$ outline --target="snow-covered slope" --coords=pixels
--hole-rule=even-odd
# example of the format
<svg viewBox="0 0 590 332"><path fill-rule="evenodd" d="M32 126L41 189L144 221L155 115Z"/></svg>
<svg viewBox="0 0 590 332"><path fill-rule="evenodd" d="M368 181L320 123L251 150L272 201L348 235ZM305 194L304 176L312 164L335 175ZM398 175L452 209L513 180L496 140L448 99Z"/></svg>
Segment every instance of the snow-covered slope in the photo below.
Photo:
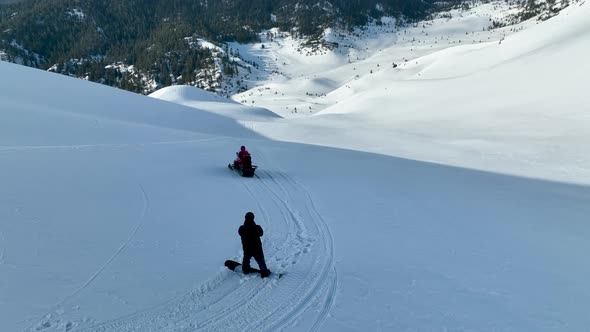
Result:
<svg viewBox="0 0 590 332"><path fill-rule="evenodd" d="M256 119L262 121L268 121L279 117L278 115L266 109L251 107L245 107L238 103L230 99L222 97L195 87L189 86L171 86L159 90L151 94L150 97L167 101L174 103L225 116L238 120L251 120Z"/></svg>
<svg viewBox="0 0 590 332"><path fill-rule="evenodd" d="M205 98L201 91L162 91L158 98L179 102L196 108L140 96L82 81L0 62L0 259L0 331L278 331L585 331L590 324L586 309L590 299L590 265L586 263L590 234L590 187L539 180L428 163L366 152L382 148L393 155L397 130L387 130L395 121L381 110L393 104L390 95L358 88L358 97L366 97L373 111L357 112L345 105L356 100L341 99L339 112L328 109L310 119L280 119L265 111ZM246 211L253 211L266 232L263 241L269 269L286 274L280 279L238 275L222 266L225 259L241 259L238 228ZM409 108L406 116L407 146L427 156L435 140L411 132L421 129L453 128L452 123L463 119L460 134L479 137L489 117L457 116L461 111L440 107L437 114L449 113L449 120L421 126L430 118ZM541 60L532 53L446 83L464 87L479 75L486 78L523 67ZM256 178L241 178L226 168L238 146L246 144L259 167ZM387 83L427 92L443 106L445 98L434 90L420 90L438 79ZM525 132L527 140L514 138L503 147L507 154L530 149L533 133ZM585 121L575 108L567 109L578 121L553 123L569 134ZM573 37L558 48L540 50L560 55L560 50L584 50ZM513 160L492 157L494 169L516 171ZM584 154L571 155L563 165L585 165ZM553 27L566 29L581 18L573 10L568 21ZM288 143L267 139L259 134L295 139L304 143ZM456 163L469 165L474 159L457 152ZM357 151L310 145L315 142L345 146ZM586 182L583 170L571 174L572 182ZM581 148L586 137L573 135L570 142ZM546 173L553 166L539 163L534 166ZM383 76L373 90L388 87ZM505 105L497 98L489 98L489 105ZM464 98L455 93L448 95L448 102ZM563 142L558 135L554 143L561 150ZM552 141L541 136L538 147ZM526 100L510 95L509 102ZM418 92L409 95L415 105Z"/></svg>
<svg viewBox="0 0 590 332"><path fill-rule="evenodd" d="M440 50L431 51L393 68L382 59L403 51L406 45L393 46L356 66L372 65L373 73L364 72L348 81L346 67L316 73L308 82L327 95L312 99L319 103L311 107L308 101L296 106L301 119L257 126L259 132L276 139L310 143L354 149L497 172L586 184L590 184L590 151L586 143L590 138L589 94L586 87L590 69L588 61L590 33L590 4L580 3L569 7L558 16L538 24L522 23L528 29L512 28L519 31L499 40L459 46L453 45L437 46ZM264 105L280 113L285 102L293 104L297 91L279 101L264 95L257 96L256 105ZM333 82L329 88L318 87L317 82ZM446 30L440 24L434 31Z"/></svg>
<svg viewBox="0 0 590 332"><path fill-rule="evenodd" d="M216 94L196 88L188 86L172 86L165 88L161 89L151 94L152 97L160 99L164 99L165 98L170 101L177 102L184 100L192 100L196 102L207 102L224 103L237 104L230 99L222 97Z"/></svg>
<svg viewBox="0 0 590 332"><path fill-rule="evenodd" d="M498 42L505 37L534 24L533 22L525 22L517 26L495 29L491 29L493 23L515 13L515 7L505 2L496 1L491 3L483 4L469 10L453 10L447 13L442 13L432 20L408 25L391 18L386 17L363 28L358 28L351 32L327 28L324 35L326 41L338 46L333 49L329 47L315 47L303 44L287 33L274 29L260 35L261 43L242 45L236 44L231 47L238 50L241 57L257 64L271 74L267 76L257 74L259 87L234 96L234 100L268 108L287 117L295 117L313 114L339 102L340 95L334 96L330 93L361 78L373 78L372 74L388 70L396 65L407 70L399 71L392 79L398 80L415 75L411 60L459 45L479 45L489 42Z"/></svg>

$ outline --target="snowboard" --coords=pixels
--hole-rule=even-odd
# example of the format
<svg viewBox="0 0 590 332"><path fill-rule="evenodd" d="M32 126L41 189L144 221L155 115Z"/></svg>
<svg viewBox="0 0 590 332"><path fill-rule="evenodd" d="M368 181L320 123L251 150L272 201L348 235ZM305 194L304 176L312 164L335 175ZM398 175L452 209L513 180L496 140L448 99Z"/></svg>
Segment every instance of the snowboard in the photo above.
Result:
<svg viewBox="0 0 590 332"><path fill-rule="evenodd" d="M226 260L224 265L229 269L233 271L243 273L242 269L241 268L242 264L238 262L231 260ZM253 268L251 266L251 270L250 274L254 273L258 273L263 278L265 277L261 275L261 271L259 269ZM285 274L283 273L273 273L271 272L270 276L275 275L279 278L280 278Z"/></svg>

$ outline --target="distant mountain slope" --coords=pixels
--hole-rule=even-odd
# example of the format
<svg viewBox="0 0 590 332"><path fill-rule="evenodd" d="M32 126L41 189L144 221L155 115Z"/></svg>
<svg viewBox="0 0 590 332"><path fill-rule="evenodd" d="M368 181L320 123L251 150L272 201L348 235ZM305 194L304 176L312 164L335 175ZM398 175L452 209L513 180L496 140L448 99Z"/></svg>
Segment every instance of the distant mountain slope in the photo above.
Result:
<svg viewBox="0 0 590 332"><path fill-rule="evenodd" d="M383 16L404 17L395 24L426 18L431 14L450 7L461 5L465 8L482 3L476 1L458 0L445 1L383 0L356 1L352 0L322 1L304 0L294 3L287 0L230 0L226 1L176 0L125 1L89 0L72 1L66 0L27 0L10 6L0 6L0 60L13 62L85 79L143 94L148 94L162 87L173 85L191 85L227 96L250 89L253 84L247 84L264 76L255 62L244 60L236 50L230 48L227 41L250 42L259 40L259 32L273 27L309 42L313 45L322 45L323 32L326 28L338 26L343 28L358 27ZM515 3L522 9L507 21L489 22L494 26L502 26L537 16L544 19L555 15L570 4L570 0L550 1L540 0ZM203 46L202 40L214 43L215 47Z"/></svg>
<svg viewBox="0 0 590 332"><path fill-rule="evenodd" d="M178 84L187 84L223 93L222 80L236 75L239 66L246 67L250 65L233 61L237 55L222 53L195 43L196 39L207 39L227 51L226 41L250 42L258 39L257 33L264 29L278 27L284 31L292 31L301 36L316 36L326 27L335 25L352 26L366 23L369 18L386 15L422 18L436 8L434 1L396 0L353 1L349 0L327 1L302 0L296 3L286 0L232 0L226 1L172 0L131 1L83 0L73 2L68 0L28 0L10 7L0 6L0 49L5 60L66 74L137 92L148 93L160 87Z"/></svg>
<svg viewBox="0 0 590 332"><path fill-rule="evenodd" d="M586 60L590 50L590 2L580 3L567 8L558 16L540 23L528 22L530 27L498 41L462 45L457 44L401 64L396 68L380 66L401 47L395 45L353 66L364 70L315 72L314 76L317 81L328 78L346 83L320 97L309 98L306 105L322 104L327 107L313 116L303 116L287 126L282 124L258 124L257 130L271 138L354 149L471 168L589 185L590 181L590 126L588 107L590 100L586 83L590 74L590 63ZM255 98L256 105L284 110L283 100L288 99L305 111L300 91L277 99L272 99L272 94ZM286 81L285 86L298 87L299 80ZM436 26L425 30L435 35ZM317 136L310 132L309 127L315 128ZM375 71L369 74L368 67ZM350 79L357 72L358 77ZM377 143L375 137L382 137Z"/></svg>

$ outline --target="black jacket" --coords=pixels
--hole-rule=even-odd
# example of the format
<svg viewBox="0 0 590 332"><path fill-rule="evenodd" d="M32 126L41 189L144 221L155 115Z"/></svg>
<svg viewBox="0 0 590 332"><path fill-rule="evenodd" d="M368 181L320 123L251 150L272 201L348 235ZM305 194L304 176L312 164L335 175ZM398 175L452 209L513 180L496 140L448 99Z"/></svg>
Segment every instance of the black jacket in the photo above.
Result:
<svg viewBox="0 0 590 332"><path fill-rule="evenodd" d="M262 227L258 225L252 220L245 220L243 225L239 227L238 233L241 237L242 244L244 252L254 255L262 252L262 245L260 237L264 236Z"/></svg>

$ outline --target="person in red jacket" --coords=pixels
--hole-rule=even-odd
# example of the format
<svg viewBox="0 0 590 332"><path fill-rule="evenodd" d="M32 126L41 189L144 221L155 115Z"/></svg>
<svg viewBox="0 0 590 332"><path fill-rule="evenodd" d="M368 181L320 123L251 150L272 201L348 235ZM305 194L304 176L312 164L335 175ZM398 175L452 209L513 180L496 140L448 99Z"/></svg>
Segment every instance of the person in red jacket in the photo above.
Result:
<svg viewBox="0 0 590 332"><path fill-rule="evenodd" d="M237 158L234 163L235 166L239 166L243 165L244 161L247 158L245 157L250 157L250 153L246 150L245 146L241 146L240 151L235 154L237 154Z"/></svg>
<svg viewBox="0 0 590 332"><path fill-rule="evenodd" d="M239 153L238 151L238 159L241 161L243 161L244 157L249 156L250 156L250 153L246 150L245 146L241 146L240 151Z"/></svg>
<svg viewBox="0 0 590 332"><path fill-rule="evenodd" d="M238 233L240 234L244 255L242 265L242 271L246 274L251 272L250 262L251 258L255 259L260 269L260 274L262 278L269 276L271 272L267 268L264 257L261 240L260 238L263 236L263 230L261 226L256 224L254 220L254 215L251 211L245 214L245 220L243 225L239 227Z"/></svg>

